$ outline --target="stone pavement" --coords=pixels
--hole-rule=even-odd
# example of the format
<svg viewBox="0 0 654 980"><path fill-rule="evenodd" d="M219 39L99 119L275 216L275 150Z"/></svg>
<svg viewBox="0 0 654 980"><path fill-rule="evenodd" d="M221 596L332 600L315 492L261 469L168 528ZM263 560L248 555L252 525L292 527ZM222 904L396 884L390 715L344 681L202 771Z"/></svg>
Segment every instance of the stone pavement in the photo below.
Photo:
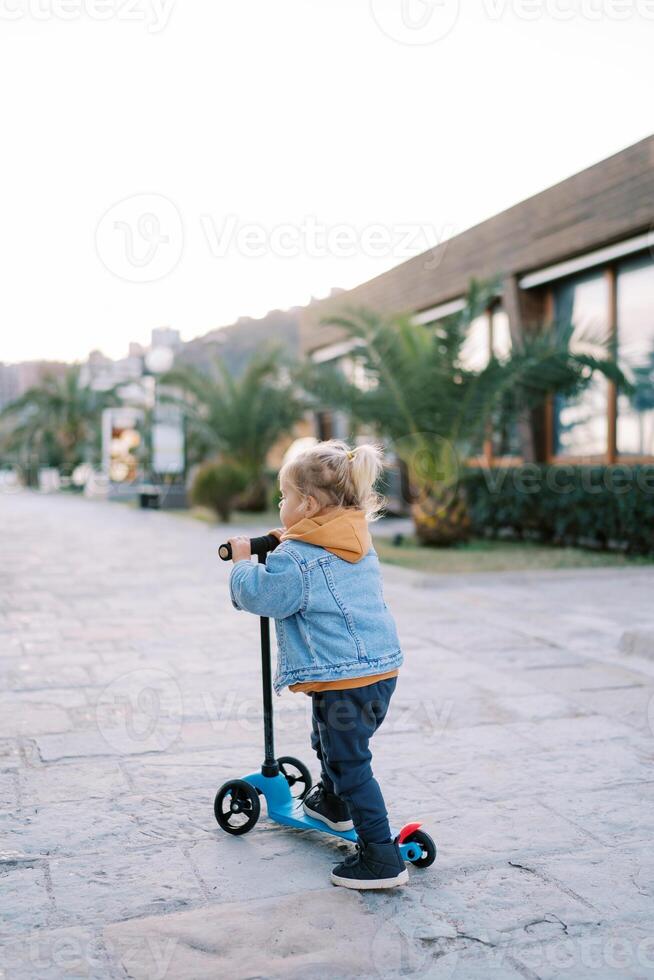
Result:
<svg viewBox="0 0 654 980"><path fill-rule="evenodd" d="M227 837L214 822L211 800L224 779L254 770L261 760L258 620L232 609L226 589L228 570L215 556L224 532L179 516L68 497L21 494L0 496L0 790L3 802L0 863L0 975L11 980L69 977L199 980L203 978L571 978L654 977L654 662L638 642L620 643L623 633L652 635L654 572L648 568L434 578L386 567L385 596L397 618L406 656L395 701L376 740L375 767L396 825L422 819L439 844L438 862L429 870L410 869L410 885L394 892L362 895L331 887L327 872L347 847L326 836L274 826L264 817L245 838ZM276 701L278 753L299 755L315 769L308 743L308 698L286 692Z"/></svg>

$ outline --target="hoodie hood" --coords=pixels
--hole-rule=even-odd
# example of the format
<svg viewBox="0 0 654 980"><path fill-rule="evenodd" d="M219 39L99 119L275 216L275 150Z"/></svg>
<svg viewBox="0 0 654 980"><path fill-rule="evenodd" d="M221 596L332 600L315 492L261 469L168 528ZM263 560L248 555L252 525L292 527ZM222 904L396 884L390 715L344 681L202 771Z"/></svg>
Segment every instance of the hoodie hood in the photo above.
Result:
<svg viewBox="0 0 654 980"><path fill-rule="evenodd" d="M365 514L362 510L340 508L323 515L318 515L313 518L305 518L293 525L281 535L281 541L290 540L297 540L318 546L351 563L359 562L369 551L372 543Z"/></svg>

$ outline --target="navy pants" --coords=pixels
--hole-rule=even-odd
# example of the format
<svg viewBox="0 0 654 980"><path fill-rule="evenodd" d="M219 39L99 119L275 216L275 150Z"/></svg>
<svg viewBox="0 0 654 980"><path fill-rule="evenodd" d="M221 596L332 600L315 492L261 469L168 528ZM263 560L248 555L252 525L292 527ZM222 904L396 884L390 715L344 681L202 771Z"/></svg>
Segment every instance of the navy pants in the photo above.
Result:
<svg viewBox="0 0 654 980"><path fill-rule="evenodd" d="M395 676L368 686L343 690L326 690L312 694L312 729L311 743L321 763L321 777L325 790L337 795L346 802L358 837L365 843L382 843L391 840L391 835L385 803L379 786L373 775L371 764L372 755L369 746L369 740L384 720L397 680Z"/></svg>

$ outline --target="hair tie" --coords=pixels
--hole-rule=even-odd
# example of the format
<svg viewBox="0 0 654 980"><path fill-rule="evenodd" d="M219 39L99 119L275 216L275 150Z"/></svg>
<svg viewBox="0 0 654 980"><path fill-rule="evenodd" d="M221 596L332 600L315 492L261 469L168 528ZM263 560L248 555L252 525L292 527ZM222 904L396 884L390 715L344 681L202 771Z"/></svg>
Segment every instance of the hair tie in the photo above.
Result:
<svg viewBox="0 0 654 980"><path fill-rule="evenodd" d="M354 451L347 451L347 456L350 461L354 458Z"/></svg>

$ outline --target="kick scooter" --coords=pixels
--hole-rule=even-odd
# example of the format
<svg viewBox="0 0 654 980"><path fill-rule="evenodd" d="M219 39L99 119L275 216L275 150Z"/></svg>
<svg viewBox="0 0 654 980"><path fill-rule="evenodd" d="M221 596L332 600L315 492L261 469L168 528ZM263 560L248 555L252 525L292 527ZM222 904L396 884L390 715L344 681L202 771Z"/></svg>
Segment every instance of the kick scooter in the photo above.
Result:
<svg viewBox="0 0 654 980"><path fill-rule="evenodd" d="M242 835L250 831L258 821L261 812L260 795L265 797L268 817L277 823L306 830L310 829L353 842L358 841L355 830L337 831L304 813L302 802L313 782L307 766L296 758L288 756L275 757L274 738L269 618L261 617L260 622L264 734L264 760L259 771L225 782L217 792L214 803L215 818L222 829L231 835ZM405 824L399 832L392 831L404 859L417 867L428 867L435 861L436 847L431 837L420 829L420 822ZM251 554L257 554L259 563L265 563L266 555L280 543L275 535L266 535L250 540ZM219 547L219 556L226 561L232 557L230 544L224 544Z"/></svg>

